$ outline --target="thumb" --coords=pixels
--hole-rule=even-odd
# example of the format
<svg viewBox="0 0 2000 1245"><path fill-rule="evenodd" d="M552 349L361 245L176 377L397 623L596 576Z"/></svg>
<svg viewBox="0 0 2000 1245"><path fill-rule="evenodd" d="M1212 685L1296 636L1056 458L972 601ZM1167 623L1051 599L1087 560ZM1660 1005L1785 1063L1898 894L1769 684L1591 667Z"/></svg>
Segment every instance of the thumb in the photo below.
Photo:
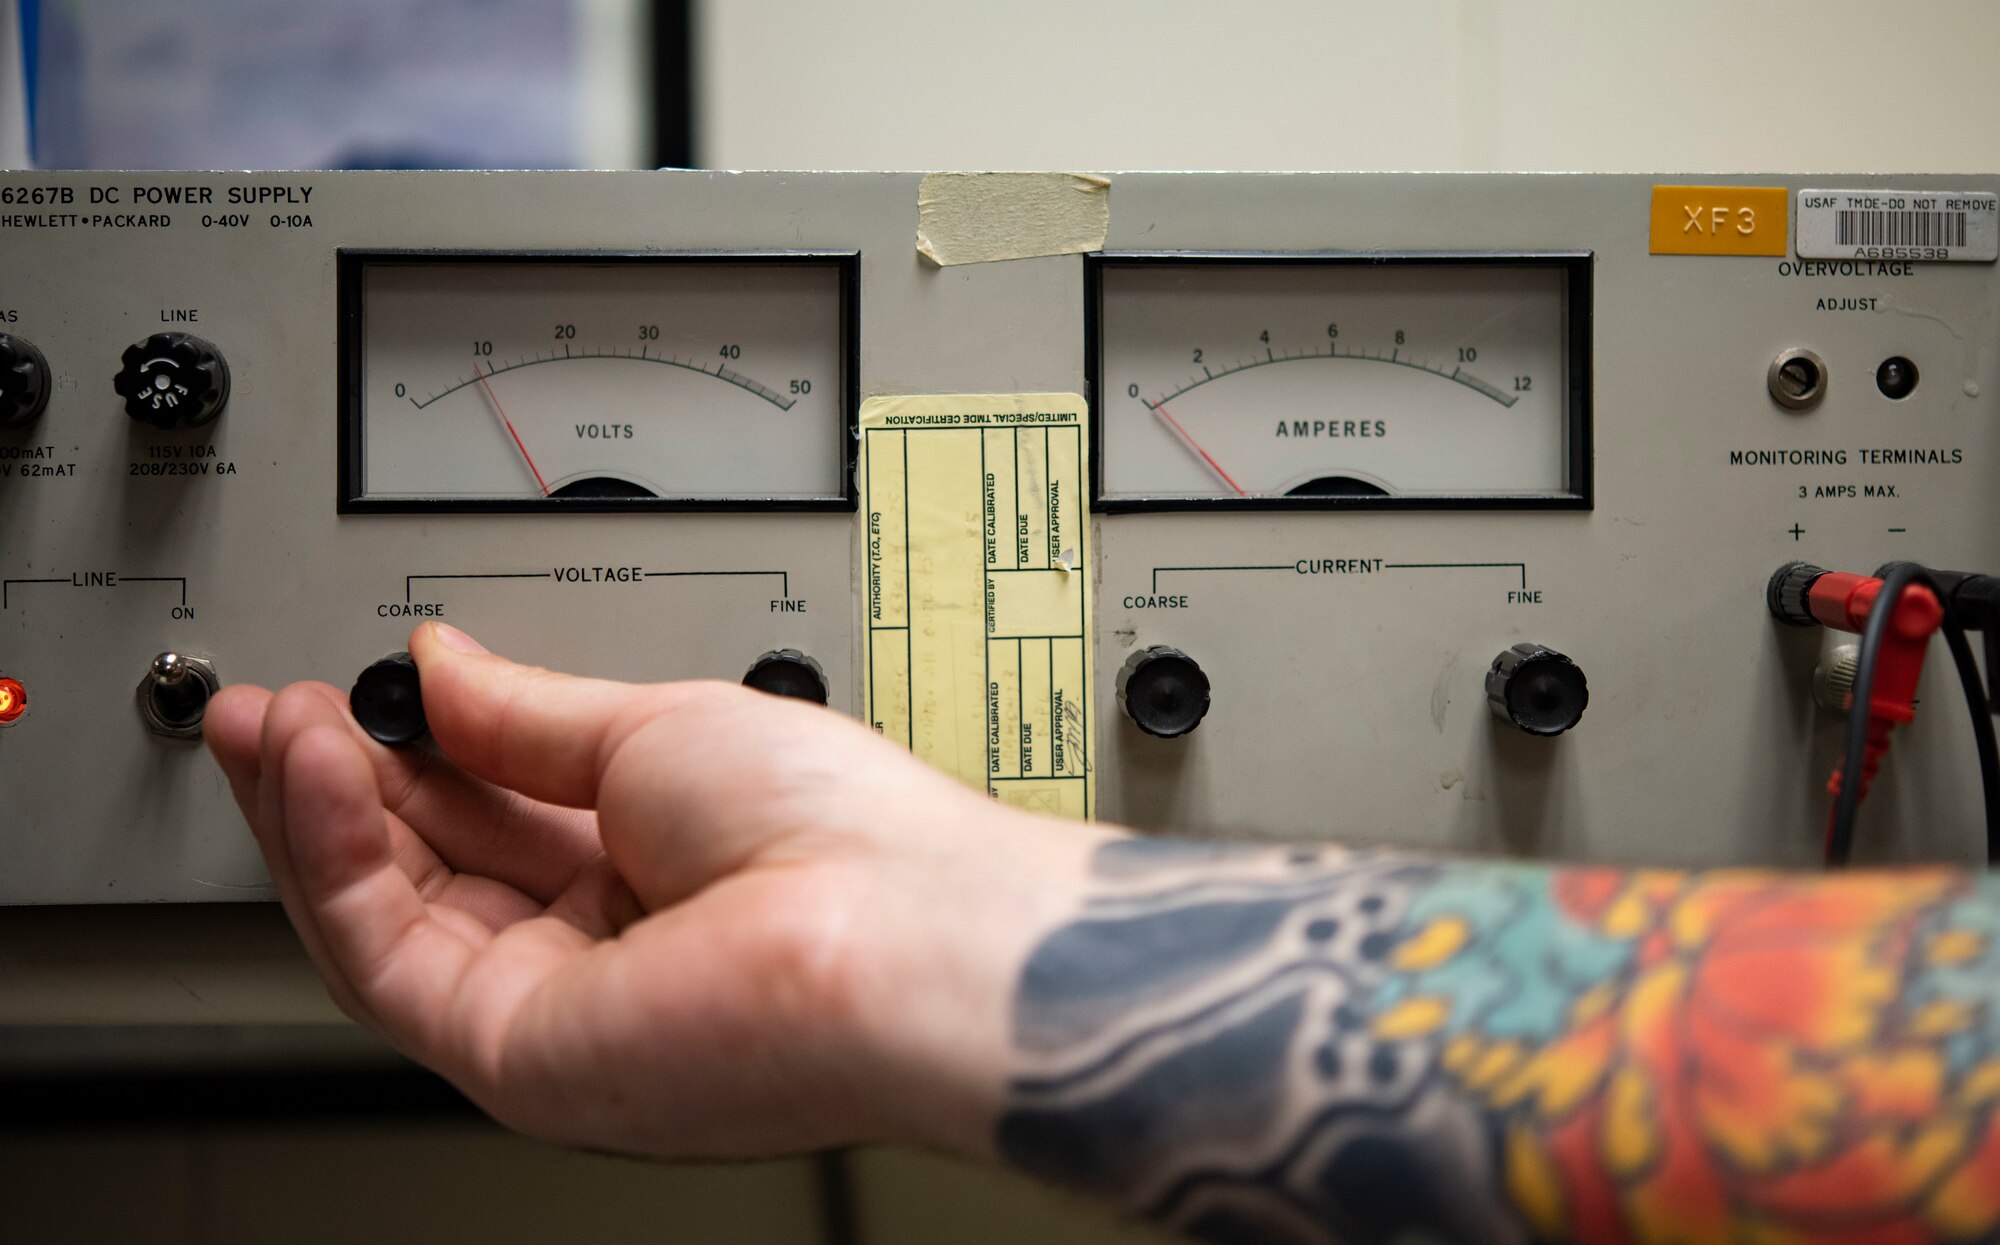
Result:
<svg viewBox="0 0 2000 1245"><path fill-rule="evenodd" d="M673 685L639 685L570 676L519 664L492 654L463 632L442 623L426 622L412 633L409 649L419 668L425 714L435 742L457 765L487 781L549 803L588 808L597 805L597 788L606 762L629 733L673 699Z"/></svg>
<svg viewBox="0 0 2000 1245"><path fill-rule="evenodd" d="M599 835L613 864L649 910L676 902L783 844L823 850L869 842L906 825L934 822L942 810L983 803L968 790L856 722L821 708L716 681L637 685L558 674L495 657L455 628L427 622L411 638L433 735L446 755L477 776L544 801L597 810Z"/></svg>

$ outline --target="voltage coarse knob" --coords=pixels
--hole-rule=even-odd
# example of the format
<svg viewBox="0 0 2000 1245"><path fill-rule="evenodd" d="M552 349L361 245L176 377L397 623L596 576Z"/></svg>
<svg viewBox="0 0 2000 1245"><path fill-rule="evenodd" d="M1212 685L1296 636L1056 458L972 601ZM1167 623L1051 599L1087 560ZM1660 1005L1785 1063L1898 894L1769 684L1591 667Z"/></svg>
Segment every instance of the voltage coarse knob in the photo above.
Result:
<svg viewBox="0 0 2000 1245"><path fill-rule="evenodd" d="M1152 646L1134 653L1120 669L1117 692L1120 706L1141 731L1163 738L1175 738L1194 731L1210 707L1210 682L1197 663L1185 654L1167 646Z"/></svg>
<svg viewBox="0 0 2000 1245"><path fill-rule="evenodd" d="M396 652L368 666L358 677L350 692L350 709L356 721L371 738L386 745L408 744L422 738L429 730L423 704L418 668L409 652Z"/></svg>
<svg viewBox="0 0 2000 1245"><path fill-rule="evenodd" d="M1559 652L1537 644L1521 643L1501 652L1494 660L1486 679L1487 698L1494 713L1502 720L1531 735L1555 736L1577 725L1588 703L1588 688L1583 672L1571 659Z"/></svg>
<svg viewBox="0 0 2000 1245"><path fill-rule="evenodd" d="M0 429L24 428L35 422L46 409L50 395L51 379L47 361L38 348L26 340L6 334L0 334Z"/></svg>
<svg viewBox="0 0 2000 1245"><path fill-rule="evenodd" d="M814 659L798 650L782 649L765 653L758 658L743 678L743 685L771 694L810 701L822 705L828 704L829 696L827 682L822 669Z"/></svg>
<svg viewBox="0 0 2000 1245"><path fill-rule="evenodd" d="M190 428L207 424L221 414L230 393L230 373L220 351L208 341L185 333L169 332L154 335L127 348L121 358L121 368L114 379L114 389L124 401L126 413L136 421L161 429Z"/></svg>

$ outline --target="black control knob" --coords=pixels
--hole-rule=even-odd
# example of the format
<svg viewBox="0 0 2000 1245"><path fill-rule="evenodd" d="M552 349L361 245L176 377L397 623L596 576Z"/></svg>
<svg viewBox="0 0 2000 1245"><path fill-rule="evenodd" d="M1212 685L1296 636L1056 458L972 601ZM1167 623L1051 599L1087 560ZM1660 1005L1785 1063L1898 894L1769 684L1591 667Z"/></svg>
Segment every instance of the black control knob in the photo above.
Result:
<svg viewBox="0 0 2000 1245"><path fill-rule="evenodd" d="M1209 679L1193 659L1171 647L1153 646L1134 653L1119 671L1117 695L1120 706L1140 730L1161 738L1175 738L1193 731L1207 713L1211 703Z"/></svg>
<svg viewBox="0 0 2000 1245"><path fill-rule="evenodd" d="M1586 678L1580 668L1564 654L1537 644L1522 643L1505 650L1495 658L1486 679L1487 699L1496 716L1527 733L1539 736L1556 736L1577 725L1589 701Z"/></svg>
<svg viewBox="0 0 2000 1245"><path fill-rule="evenodd" d="M45 358L37 347L24 339L0 333L0 429L24 428L35 422L47 407L51 388L51 375Z"/></svg>
<svg viewBox="0 0 2000 1245"><path fill-rule="evenodd" d="M379 742L389 745L407 744L422 738L428 731L417 666L408 652L397 652L367 667L357 679L350 692L350 709L355 719L365 732Z"/></svg>
<svg viewBox="0 0 2000 1245"><path fill-rule="evenodd" d="M796 650L782 649L765 653L757 659L742 680L743 685L770 694L800 699L823 705L828 703L829 695L827 682L822 669L814 659Z"/></svg>
<svg viewBox="0 0 2000 1245"><path fill-rule="evenodd" d="M126 413L136 421L161 429L188 428L205 425L220 415L229 397L230 372L219 350L209 342L185 333L169 332L154 335L127 348L121 358L121 369L114 379L114 389L124 401Z"/></svg>

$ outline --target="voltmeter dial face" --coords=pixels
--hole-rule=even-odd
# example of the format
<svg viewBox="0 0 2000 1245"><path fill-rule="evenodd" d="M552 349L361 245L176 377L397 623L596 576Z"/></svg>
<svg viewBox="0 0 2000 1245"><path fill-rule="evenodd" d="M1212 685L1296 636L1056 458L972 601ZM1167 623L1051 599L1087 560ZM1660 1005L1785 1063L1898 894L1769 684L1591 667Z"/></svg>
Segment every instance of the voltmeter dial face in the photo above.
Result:
<svg viewBox="0 0 2000 1245"><path fill-rule="evenodd" d="M1445 258L1103 256L1095 259L1099 501L1103 509L1379 506L1578 506L1587 504L1587 267L1586 257Z"/></svg>
<svg viewBox="0 0 2000 1245"><path fill-rule="evenodd" d="M344 342L348 386L342 498L348 510L695 509L846 507L851 504L851 256L648 256L612 257L343 255Z"/></svg>

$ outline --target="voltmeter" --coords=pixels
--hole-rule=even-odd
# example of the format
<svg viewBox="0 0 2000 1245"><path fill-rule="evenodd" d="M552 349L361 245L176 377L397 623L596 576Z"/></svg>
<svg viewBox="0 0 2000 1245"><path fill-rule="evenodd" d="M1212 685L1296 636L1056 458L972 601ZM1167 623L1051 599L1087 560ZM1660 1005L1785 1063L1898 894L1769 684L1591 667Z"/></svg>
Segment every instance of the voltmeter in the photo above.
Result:
<svg viewBox="0 0 2000 1245"><path fill-rule="evenodd" d="M852 255L752 254L521 254L349 251L341 256L343 366L341 504L345 511L851 508L852 502L855 259Z"/></svg>
<svg viewBox="0 0 2000 1245"><path fill-rule="evenodd" d="M1366 507L1584 507L1589 505L1590 262L1588 255L1198 255L1106 254L1090 260L1090 365L1098 412L1097 503L1102 510Z"/></svg>

